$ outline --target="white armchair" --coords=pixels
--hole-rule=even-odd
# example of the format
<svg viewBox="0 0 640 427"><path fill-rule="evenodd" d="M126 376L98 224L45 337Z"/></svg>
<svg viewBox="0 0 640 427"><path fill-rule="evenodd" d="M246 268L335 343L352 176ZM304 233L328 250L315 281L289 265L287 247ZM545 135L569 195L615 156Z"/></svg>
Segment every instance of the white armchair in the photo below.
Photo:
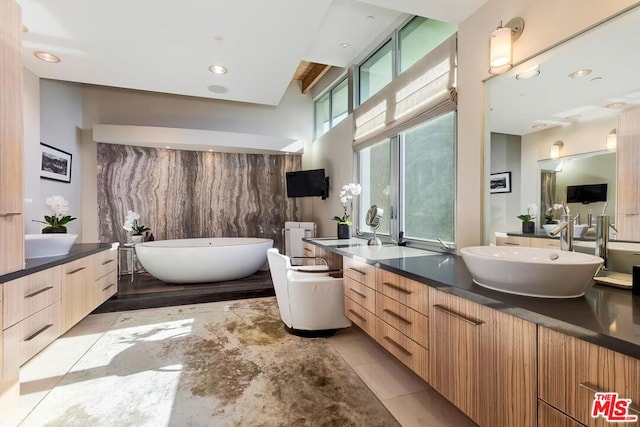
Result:
<svg viewBox="0 0 640 427"><path fill-rule="evenodd" d="M303 272L304 267L292 267L288 257L279 253L277 249L273 248L267 251L268 261L281 318L287 331L297 336L326 336L331 335L339 329L351 326L351 322L344 316L344 300L343 279L331 277L327 271Z"/></svg>

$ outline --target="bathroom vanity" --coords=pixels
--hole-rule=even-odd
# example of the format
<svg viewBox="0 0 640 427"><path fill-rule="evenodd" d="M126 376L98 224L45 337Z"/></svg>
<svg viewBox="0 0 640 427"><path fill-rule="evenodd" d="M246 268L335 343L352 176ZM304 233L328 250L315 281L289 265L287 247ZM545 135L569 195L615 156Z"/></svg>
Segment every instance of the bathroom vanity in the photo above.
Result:
<svg viewBox="0 0 640 427"><path fill-rule="evenodd" d="M403 247L369 247L365 240L353 238L348 240L306 239L305 246L318 257L330 252L331 267L344 269L345 311L348 318L478 424L484 426L557 426L604 425L603 420L589 417L595 391L617 391L622 398L633 399L629 414L639 415L640 399L640 298L632 296L630 291L596 285L589 288L584 297L562 300L517 296L482 288L474 283L461 257Z"/></svg>
<svg viewBox="0 0 640 427"><path fill-rule="evenodd" d="M19 367L86 316L97 307L117 292L117 243L115 244L75 244L68 254L54 257L26 259L26 268L0 276L0 298L2 310L0 316L0 413L4 416L9 415L16 406L19 395Z"/></svg>

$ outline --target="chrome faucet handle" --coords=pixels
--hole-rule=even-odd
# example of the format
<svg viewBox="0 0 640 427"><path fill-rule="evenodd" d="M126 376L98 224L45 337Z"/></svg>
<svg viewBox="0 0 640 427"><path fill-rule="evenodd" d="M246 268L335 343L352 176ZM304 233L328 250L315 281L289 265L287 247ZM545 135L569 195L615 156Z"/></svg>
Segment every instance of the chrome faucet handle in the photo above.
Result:
<svg viewBox="0 0 640 427"><path fill-rule="evenodd" d="M611 228L617 233L619 232L617 228L616 228L614 224L609 224L610 229Z"/></svg>

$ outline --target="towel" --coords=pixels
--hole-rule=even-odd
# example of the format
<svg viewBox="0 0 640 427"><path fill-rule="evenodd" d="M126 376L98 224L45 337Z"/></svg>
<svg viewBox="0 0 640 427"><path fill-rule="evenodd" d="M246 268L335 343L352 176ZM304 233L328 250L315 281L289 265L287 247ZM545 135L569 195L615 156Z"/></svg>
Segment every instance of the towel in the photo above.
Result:
<svg viewBox="0 0 640 427"><path fill-rule="evenodd" d="M288 256L293 257L300 257L304 256L303 245L302 239L305 237L305 228L292 228L288 230L289 234L289 246L286 251Z"/></svg>

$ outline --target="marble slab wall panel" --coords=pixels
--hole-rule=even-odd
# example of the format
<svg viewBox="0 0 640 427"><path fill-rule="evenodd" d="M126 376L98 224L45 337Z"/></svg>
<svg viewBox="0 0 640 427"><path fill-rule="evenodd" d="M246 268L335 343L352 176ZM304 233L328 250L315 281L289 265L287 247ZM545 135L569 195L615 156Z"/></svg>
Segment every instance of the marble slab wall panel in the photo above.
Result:
<svg viewBox="0 0 640 427"><path fill-rule="evenodd" d="M100 242L126 241L126 234L122 227L127 210L133 210L141 215L139 223L150 227L157 240L206 237L266 237L274 239L276 247L282 248L282 228L286 220L299 221L298 199L286 197L285 172L300 169L301 155L289 155L237 154L173 150L110 144L98 144L98 225Z"/></svg>

